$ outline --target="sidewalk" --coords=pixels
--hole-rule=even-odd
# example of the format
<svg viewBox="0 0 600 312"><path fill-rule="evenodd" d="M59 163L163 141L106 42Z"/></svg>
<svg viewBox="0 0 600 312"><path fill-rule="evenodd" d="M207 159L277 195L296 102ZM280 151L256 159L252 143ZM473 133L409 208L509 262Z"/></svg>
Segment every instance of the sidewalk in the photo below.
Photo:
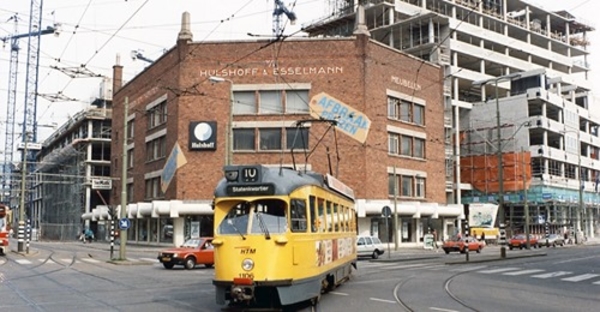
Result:
<svg viewBox="0 0 600 312"><path fill-rule="evenodd" d="M394 250L394 246L392 245L389 253L386 247L384 254L377 259L371 259L370 262L396 262L443 258L448 257L446 264L451 264L466 263L466 255L462 253L462 257L449 257L441 248L441 243L437 253L435 249L425 249L421 246L399 247L398 250ZM506 258L500 258L500 245L486 245L481 253L469 252L469 263L483 262L514 259L519 258L546 256L545 247L539 248L532 248L529 250L510 250L506 247ZM588 239L580 245L567 245L557 248L575 248L589 246L600 245L600 237L597 237ZM455 252L450 254L457 254Z"/></svg>

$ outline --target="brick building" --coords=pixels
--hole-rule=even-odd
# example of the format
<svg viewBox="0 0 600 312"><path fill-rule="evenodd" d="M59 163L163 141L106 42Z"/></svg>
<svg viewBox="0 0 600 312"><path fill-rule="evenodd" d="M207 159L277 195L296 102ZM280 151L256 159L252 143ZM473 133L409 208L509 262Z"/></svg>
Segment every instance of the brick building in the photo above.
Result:
<svg viewBox="0 0 600 312"><path fill-rule="evenodd" d="M427 227L436 227L441 234L453 231L454 221L462 212L462 206L446 204L444 170L444 111L441 68L372 40L360 24L353 37L317 39L288 39L280 41L193 42L189 26L184 23L175 46L132 80L123 85L121 65L114 65L113 124L111 171L114 179L111 203L117 206L121 201L121 176L124 144L127 152L127 216L133 221L127 239L148 242L180 244L186 236L212 235L212 216L211 203L215 186L222 175L222 168L228 159L228 139L233 139L232 163L258 163L270 165L296 165L324 173L330 172L355 190L359 215L359 232L379 235L385 242L392 237L385 235L385 219L381 219L381 210L386 205L398 211L398 234L401 242L419 242ZM349 111L331 107L315 107L311 100L322 94L350 106ZM349 135L360 122L357 117L362 113L368 117L368 133L364 142ZM312 121L296 129L296 121L313 119L328 116L338 121L334 136L329 123ZM298 152L292 160L290 149L302 150L302 145L292 139L297 135L307 140L310 157ZM91 216L95 219L104 219L106 210L99 207ZM168 159L174 148L180 153L178 165ZM231 117L233 133L228 132ZM170 176L174 165L180 167Z"/></svg>

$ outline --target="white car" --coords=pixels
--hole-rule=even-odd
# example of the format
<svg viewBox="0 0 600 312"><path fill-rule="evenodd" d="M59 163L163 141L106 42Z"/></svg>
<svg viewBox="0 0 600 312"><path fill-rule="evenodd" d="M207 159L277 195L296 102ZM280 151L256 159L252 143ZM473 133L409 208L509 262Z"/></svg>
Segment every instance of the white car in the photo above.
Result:
<svg viewBox="0 0 600 312"><path fill-rule="evenodd" d="M357 241L357 257L370 257L376 259L385 252L385 245L381 242L379 238L374 236L358 236Z"/></svg>

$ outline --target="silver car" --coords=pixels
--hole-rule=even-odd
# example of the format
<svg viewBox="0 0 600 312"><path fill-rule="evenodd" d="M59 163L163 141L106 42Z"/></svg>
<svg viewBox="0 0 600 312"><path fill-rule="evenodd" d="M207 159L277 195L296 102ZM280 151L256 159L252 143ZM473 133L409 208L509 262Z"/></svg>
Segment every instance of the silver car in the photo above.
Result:
<svg viewBox="0 0 600 312"><path fill-rule="evenodd" d="M553 247L560 246L564 246L565 242L563 237L561 235L557 234L549 234L548 236L538 239L538 246L540 247L544 246L548 247L552 246Z"/></svg>

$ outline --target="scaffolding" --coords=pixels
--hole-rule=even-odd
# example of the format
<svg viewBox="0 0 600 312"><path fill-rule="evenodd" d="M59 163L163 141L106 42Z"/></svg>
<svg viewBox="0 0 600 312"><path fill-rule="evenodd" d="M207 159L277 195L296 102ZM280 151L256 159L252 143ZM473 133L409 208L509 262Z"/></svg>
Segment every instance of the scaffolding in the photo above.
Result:
<svg viewBox="0 0 600 312"><path fill-rule="evenodd" d="M85 195L83 186L85 179L85 152L81 151L78 144L85 140L75 140L70 144L49 154L43 158L36 172L36 180L39 186L39 196L44 198L41 209L35 211L39 214L33 218L39 223L35 226L42 232L37 234L43 239L56 240L71 240L77 238L82 229L81 216L85 208Z"/></svg>

